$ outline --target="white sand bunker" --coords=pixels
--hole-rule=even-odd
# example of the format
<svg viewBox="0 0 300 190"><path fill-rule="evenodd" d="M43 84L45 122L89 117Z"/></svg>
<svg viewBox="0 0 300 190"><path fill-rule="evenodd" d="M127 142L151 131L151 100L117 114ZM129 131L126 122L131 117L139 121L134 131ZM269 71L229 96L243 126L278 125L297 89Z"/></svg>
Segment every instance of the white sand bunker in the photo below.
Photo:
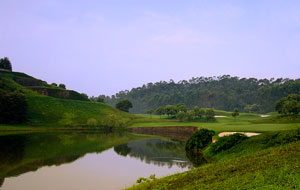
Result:
<svg viewBox="0 0 300 190"><path fill-rule="evenodd" d="M216 115L213 117L218 118L224 118L228 116Z"/></svg>
<svg viewBox="0 0 300 190"><path fill-rule="evenodd" d="M261 115L262 118L269 117L271 116L269 115Z"/></svg>
<svg viewBox="0 0 300 190"><path fill-rule="evenodd" d="M246 132L222 132L221 134L220 132L218 136L221 137L231 135L236 133L240 133L245 135L249 137L260 135L262 133L258 133Z"/></svg>

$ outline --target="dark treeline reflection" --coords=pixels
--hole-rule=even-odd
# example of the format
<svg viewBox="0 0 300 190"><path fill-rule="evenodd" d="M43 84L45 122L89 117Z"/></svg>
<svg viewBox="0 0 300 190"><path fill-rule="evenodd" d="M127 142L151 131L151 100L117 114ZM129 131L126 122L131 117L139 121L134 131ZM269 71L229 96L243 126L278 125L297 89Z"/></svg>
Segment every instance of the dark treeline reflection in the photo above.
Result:
<svg viewBox="0 0 300 190"><path fill-rule="evenodd" d="M124 156L128 156L136 158L146 163L161 166L165 166L172 167L174 164L181 168L191 168L201 165L200 159L205 163L206 161L202 154L193 155L199 158L190 158L186 155L190 156L185 150L185 141L175 140L149 139L146 139L138 141L132 142L114 147L114 151L120 155Z"/></svg>
<svg viewBox="0 0 300 190"><path fill-rule="evenodd" d="M142 138L130 133L119 132L109 133L101 133L67 132L61 133L37 133L16 135L0 136L0 187L2 186L6 177L15 176L31 171L34 171L43 166L60 165L65 163L69 163L83 156L87 153L101 152L114 146L123 144L135 140Z"/></svg>

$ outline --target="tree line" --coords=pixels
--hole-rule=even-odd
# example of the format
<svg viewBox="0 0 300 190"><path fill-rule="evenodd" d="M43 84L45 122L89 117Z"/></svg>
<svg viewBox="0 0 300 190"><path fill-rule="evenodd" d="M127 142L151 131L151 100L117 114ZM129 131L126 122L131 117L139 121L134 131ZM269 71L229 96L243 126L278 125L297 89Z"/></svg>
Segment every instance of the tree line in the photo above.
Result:
<svg viewBox="0 0 300 190"><path fill-rule="evenodd" d="M215 113L213 109L202 109L197 106L196 106L192 109L188 110L187 106L185 104L181 103L180 103L176 105L167 105L162 107L158 107L155 111L156 114L161 116L163 115L167 115L168 118L174 118L179 120L180 121L196 121L194 120L200 121L198 120L207 121L215 121ZM150 109L146 112L151 115L152 115L153 111L154 110Z"/></svg>
<svg viewBox="0 0 300 190"><path fill-rule="evenodd" d="M134 88L130 90L121 91L114 95L110 96L100 95L104 102L112 106L114 106L119 101L127 99L132 102L133 106L131 110L132 113L145 113L150 109L155 110L162 106L171 105L175 105L180 103L184 103L188 109L192 109L195 105L201 108L211 108L229 111L231 111L235 108L242 112L255 113L263 113L275 111L274 103L280 99L293 93L300 94L300 79L278 78L265 79L247 78L231 77L229 74L217 77L201 77L193 78L187 81L183 80L176 83L172 79L168 82L164 81L153 83L149 83L140 87Z"/></svg>

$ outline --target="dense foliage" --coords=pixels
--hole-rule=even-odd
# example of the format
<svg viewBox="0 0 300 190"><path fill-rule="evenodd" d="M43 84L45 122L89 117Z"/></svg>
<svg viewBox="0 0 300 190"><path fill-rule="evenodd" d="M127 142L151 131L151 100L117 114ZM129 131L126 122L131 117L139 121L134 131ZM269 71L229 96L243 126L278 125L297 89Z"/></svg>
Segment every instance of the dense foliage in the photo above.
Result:
<svg viewBox="0 0 300 190"><path fill-rule="evenodd" d="M215 121L215 113L213 109L201 109L197 106L190 110L188 110L186 105L182 103L180 103L176 105L165 105L167 106L157 108L155 112L158 115L167 115L169 119L170 118L178 119L180 121L200 121L198 120L207 121ZM149 114L149 111L152 111L151 114L153 113L152 109L150 109L146 112Z"/></svg>
<svg viewBox="0 0 300 190"><path fill-rule="evenodd" d="M276 111L281 114L286 114L295 116L299 114L300 112L300 95L295 94L291 94L286 97L282 98L276 102L275 107Z"/></svg>
<svg viewBox="0 0 300 190"><path fill-rule="evenodd" d="M196 132L190 137L186 143L186 149L187 151L194 150L199 150L204 148L212 142L212 138L215 134L215 131L206 129L200 129L200 130Z"/></svg>
<svg viewBox="0 0 300 190"><path fill-rule="evenodd" d="M0 60L0 69L2 69L12 71L12 66L10 60L6 57L2 58Z"/></svg>
<svg viewBox="0 0 300 190"><path fill-rule="evenodd" d="M27 118L27 102L24 94L8 85L8 81L4 79L0 79L0 123L19 123L24 122Z"/></svg>
<svg viewBox="0 0 300 190"><path fill-rule="evenodd" d="M239 116L239 111L236 107L232 113L232 115L235 119L236 116Z"/></svg>
<svg viewBox="0 0 300 190"><path fill-rule="evenodd" d="M217 142L212 144L210 147L210 151L214 154L218 153L222 151L228 150L229 149L237 144L238 144L247 139L249 138L245 135L240 133L235 133L235 134L227 136L221 137Z"/></svg>
<svg viewBox="0 0 300 190"><path fill-rule="evenodd" d="M125 112L129 112L129 109L132 108L132 103L128 100L121 100L123 101L119 101L116 105L116 108L120 110Z"/></svg>
<svg viewBox="0 0 300 190"><path fill-rule="evenodd" d="M274 111L274 103L281 98L293 93L300 93L300 79L285 79L281 78L275 79L266 79L246 78L232 77L228 75L217 77L199 77L190 79L189 81L183 80L176 83L172 80L168 82L164 81L153 83L149 83L140 87L134 88L129 91L128 90L122 91L110 97L106 96L103 96L106 103L113 106L120 100L129 99L133 104L133 108L130 112L137 113L145 113L149 109L155 110L159 107L170 104L175 105L179 103L184 103L190 109L196 106L203 108L211 108L230 111L237 107L240 112L253 112L262 113Z"/></svg>

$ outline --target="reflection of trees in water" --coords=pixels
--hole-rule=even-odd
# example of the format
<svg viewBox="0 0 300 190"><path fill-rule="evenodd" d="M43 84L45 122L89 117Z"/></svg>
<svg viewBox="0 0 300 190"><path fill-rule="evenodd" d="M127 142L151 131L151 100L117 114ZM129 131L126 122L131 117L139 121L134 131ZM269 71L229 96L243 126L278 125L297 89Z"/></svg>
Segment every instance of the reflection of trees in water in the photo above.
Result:
<svg viewBox="0 0 300 190"><path fill-rule="evenodd" d="M12 136L1 136L0 139L0 170L2 165L11 165L19 163L23 159L24 155L25 143L26 138L24 136L20 135L16 135Z"/></svg>
<svg viewBox="0 0 300 190"><path fill-rule="evenodd" d="M194 167L197 167L206 163L207 163L207 161L204 156L202 151L200 150L201 151L196 151L192 150L190 151L186 151L186 155L188 159L192 162Z"/></svg>
<svg viewBox="0 0 300 190"><path fill-rule="evenodd" d="M69 163L74 161L88 153L95 152L99 153L111 147L116 144L120 144L135 138L134 136L128 134L118 133L72 132L60 132L58 133L39 133L16 135L0 136L0 179L12 176L16 176L31 171L35 171L41 167L46 166L57 165L57 166L65 163Z"/></svg>
<svg viewBox="0 0 300 190"><path fill-rule="evenodd" d="M130 150L129 156L132 157L137 158L142 161L149 164L153 164L159 166L168 166L169 168L175 165L181 168L191 168L192 165L187 158L185 154L185 146L184 148L185 143L182 141L167 141L159 139L146 139L141 141L131 142L127 144L123 145L122 144L122 148L117 147L114 151L121 155L123 152L117 150Z"/></svg>
<svg viewBox="0 0 300 190"><path fill-rule="evenodd" d="M131 148L128 147L127 144L123 144L123 145L116 146L114 147L114 151L118 153L118 154L122 156L126 156L130 153L131 149Z"/></svg>

